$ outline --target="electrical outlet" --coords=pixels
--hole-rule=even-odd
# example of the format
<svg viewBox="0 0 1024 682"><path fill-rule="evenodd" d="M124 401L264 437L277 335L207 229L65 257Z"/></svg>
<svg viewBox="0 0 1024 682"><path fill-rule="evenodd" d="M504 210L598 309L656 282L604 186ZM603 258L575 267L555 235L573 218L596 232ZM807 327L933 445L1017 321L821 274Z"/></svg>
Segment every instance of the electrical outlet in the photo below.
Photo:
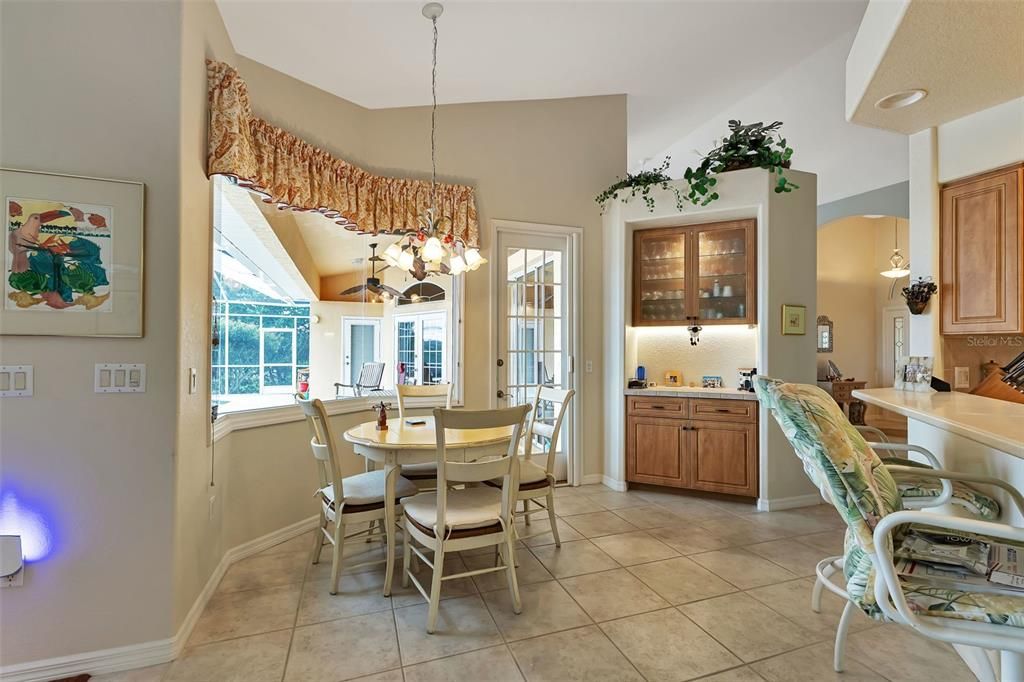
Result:
<svg viewBox="0 0 1024 682"><path fill-rule="evenodd" d="M956 366L954 374L954 388L959 389L963 388L965 389L970 388L970 372L969 367Z"/></svg>
<svg viewBox="0 0 1024 682"><path fill-rule="evenodd" d="M592 373L593 371L593 361L588 359L585 363L585 369L586 373Z"/></svg>
<svg viewBox="0 0 1024 682"><path fill-rule="evenodd" d="M25 570L22 568L12 575L0 578L0 587L18 587L23 585L24 574Z"/></svg>

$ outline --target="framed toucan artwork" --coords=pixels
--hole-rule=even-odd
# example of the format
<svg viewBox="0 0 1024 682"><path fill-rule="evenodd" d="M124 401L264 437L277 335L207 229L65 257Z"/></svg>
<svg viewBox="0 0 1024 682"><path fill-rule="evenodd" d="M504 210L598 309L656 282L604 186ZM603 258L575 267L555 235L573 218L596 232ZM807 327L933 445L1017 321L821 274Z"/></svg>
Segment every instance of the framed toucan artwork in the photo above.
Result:
<svg viewBox="0 0 1024 682"><path fill-rule="evenodd" d="M142 337L143 195L143 183L0 168L0 197L4 199L5 221L3 304L0 308L0 333L7 335L107 336Z"/></svg>

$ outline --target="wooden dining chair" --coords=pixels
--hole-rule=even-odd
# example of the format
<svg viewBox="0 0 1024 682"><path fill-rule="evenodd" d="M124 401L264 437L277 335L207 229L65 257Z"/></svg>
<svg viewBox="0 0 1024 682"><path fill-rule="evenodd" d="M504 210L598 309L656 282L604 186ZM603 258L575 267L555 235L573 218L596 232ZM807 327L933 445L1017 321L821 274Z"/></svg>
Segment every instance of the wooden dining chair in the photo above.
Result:
<svg viewBox="0 0 1024 682"><path fill-rule="evenodd" d="M522 511L515 512L515 517L522 517L526 525L530 526L530 515L546 513L549 517L550 529L557 547L561 546L556 521L554 493L555 485L554 467L559 437L564 417L575 393L573 389L562 390L538 385L528 425L523 440L519 471L519 482L516 494L516 502L522 501ZM546 457L543 465L534 459L534 448L540 446ZM548 423L544 415L547 403L555 409ZM524 539L542 534L521 535L517 534L517 539ZM487 482L492 486L500 486L500 479ZM531 502L536 505L538 509L530 509ZM540 502L541 497L546 501Z"/></svg>
<svg viewBox="0 0 1024 682"><path fill-rule="evenodd" d="M451 409L453 385L449 383L432 385L408 385L400 384L396 386L397 399L400 419L404 419L409 406L406 401L410 398L444 398L444 409ZM403 476L414 482L421 491L432 490L436 488L437 469L435 463L429 462L419 464L403 465L401 472Z"/></svg>
<svg viewBox="0 0 1024 682"><path fill-rule="evenodd" d="M386 541L385 524L385 480L383 471L374 471L342 478L335 442L322 402L318 399L304 400L297 397L311 434L310 444L316 462L320 485L314 495L320 499L319 521L310 562L317 565L324 545L329 543L333 546L330 594L337 594L344 556L344 546L357 538L368 540L374 539ZM415 495L418 491L413 483L399 475L395 483L396 497L396 519L401 517L401 500ZM383 563L387 560L376 560L353 565L348 568ZM347 534L346 529L367 524L367 528ZM328 527L334 523L333 533Z"/></svg>
<svg viewBox="0 0 1024 682"><path fill-rule="evenodd" d="M500 571L506 571L514 612L521 613L521 603L515 568L512 516L518 469L518 445L530 406L523 405L491 411L434 410L437 453L437 490L432 493L421 493L404 501L404 543L402 585L407 586L410 579L429 604L426 632L434 633L443 581ZM446 448L446 429L473 430L498 429L512 427L512 434L505 455L471 462L448 462ZM496 546L499 557L496 566L444 576L445 556L449 553L489 547ZM410 570L413 553L433 570L429 593ZM460 483L468 484L485 482L497 478L503 481L500 489L483 485L449 490L449 484Z"/></svg>

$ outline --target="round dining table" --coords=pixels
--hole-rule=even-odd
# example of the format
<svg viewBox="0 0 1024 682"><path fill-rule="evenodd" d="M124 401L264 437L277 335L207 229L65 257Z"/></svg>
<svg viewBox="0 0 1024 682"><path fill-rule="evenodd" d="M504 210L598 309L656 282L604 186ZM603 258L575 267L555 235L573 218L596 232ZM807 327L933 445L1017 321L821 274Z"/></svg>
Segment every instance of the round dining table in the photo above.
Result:
<svg viewBox="0 0 1024 682"><path fill-rule="evenodd" d="M396 418L388 422L388 430L378 431L374 420L353 427L344 432L343 438L351 444L356 453L376 463L382 464L385 474L385 522L387 542L387 560L383 594L388 597L391 593L396 545L395 484L402 465L437 462L436 430L433 416ZM445 445L447 461L460 462L472 461L487 456L507 454L514 426L468 430L445 429Z"/></svg>

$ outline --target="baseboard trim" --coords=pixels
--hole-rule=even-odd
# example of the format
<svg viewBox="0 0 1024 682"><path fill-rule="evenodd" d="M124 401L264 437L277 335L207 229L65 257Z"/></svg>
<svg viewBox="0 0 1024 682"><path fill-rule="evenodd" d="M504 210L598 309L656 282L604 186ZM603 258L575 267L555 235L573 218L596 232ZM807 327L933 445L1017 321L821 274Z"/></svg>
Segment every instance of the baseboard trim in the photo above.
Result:
<svg viewBox="0 0 1024 682"><path fill-rule="evenodd" d="M623 492L627 490L627 485L625 481L618 481L606 475L600 474L587 474L582 477L581 485L603 484L613 490Z"/></svg>
<svg viewBox="0 0 1024 682"><path fill-rule="evenodd" d="M229 549L224 555L190 609L174 638L174 648L173 657L180 655L203 611L230 565L316 528L318 520L316 515L300 521Z"/></svg>
<svg viewBox="0 0 1024 682"><path fill-rule="evenodd" d="M773 499L759 498L757 502L757 507L759 511L777 511L817 505L823 503L821 496L817 493L805 495Z"/></svg>
<svg viewBox="0 0 1024 682"><path fill-rule="evenodd" d="M100 674L139 668L166 662L174 658L175 640L170 638L121 647L34 661L4 667L0 672L0 680L7 682L42 682L71 676L85 672Z"/></svg>
<svg viewBox="0 0 1024 682"><path fill-rule="evenodd" d="M4 682L41 682L84 673L105 674L166 663L180 655L203 611L231 564L316 528L318 517L313 516L232 548L226 552L196 599L174 637L126 646L28 662L0 668L0 679Z"/></svg>
<svg viewBox="0 0 1024 682"><path fill-rule="evenodd" d="M615 491L624 492L628 491L628 484L624 481L620 481L607 476L603 476L601 481L605 486L610 488Z"/></svg>

